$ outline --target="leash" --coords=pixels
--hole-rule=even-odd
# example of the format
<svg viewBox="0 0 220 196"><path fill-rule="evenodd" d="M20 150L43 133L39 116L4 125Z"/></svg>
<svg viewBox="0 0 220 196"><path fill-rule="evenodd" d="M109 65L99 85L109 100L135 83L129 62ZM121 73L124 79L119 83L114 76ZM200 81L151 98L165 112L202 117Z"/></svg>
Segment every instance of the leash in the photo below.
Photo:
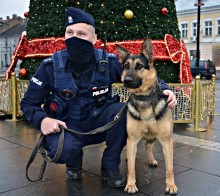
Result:
<svg viewBox="0 0 220 196"><path fill-rule="evenodd" d="M44 139L45 137L42 133L34 149L33 150L31 155L26 166L26 177L29 181L34 182L36 182L42 180L46 167L47 163L49 163L56 162L60 157L63 149L64 139L64 133L65 131L69 132L73 134L86 135L93 135L101 133L111 128L121 120L122 114L127 106L127 101L123 106L119 112L114 118L114 120L113 120L101 127L99 127L91 131L84 133L76 131L71 129L65 128L62 126L60 126L61 132L58 142L58 146L54 157L51 160L51 158L47 156L47 153L44 147ZM38 152L38 149L40 153L43 160L38 178L34 180L33 180L29 177L28 172L30 166L34 160Z"/></svg>

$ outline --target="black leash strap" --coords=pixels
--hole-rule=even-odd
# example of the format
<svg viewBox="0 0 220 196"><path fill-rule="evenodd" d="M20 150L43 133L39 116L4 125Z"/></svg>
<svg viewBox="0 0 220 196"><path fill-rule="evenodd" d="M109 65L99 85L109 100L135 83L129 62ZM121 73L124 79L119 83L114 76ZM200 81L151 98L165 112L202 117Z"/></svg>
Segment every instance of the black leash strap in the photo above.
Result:
<svg viewBox="0 0 220 196"><path fill-rule="evenodd" d="M36 182L42 180L43 176L44 173L46 168L47 162L56 162L59 158L62 152L64 140L64 132L63 129L59 138L57 150L55 155L52 160L46 154L46 149L45 151L43 141L45 136L42 133L32 153L26 166L26 176L28 180L32 182ZM43 163L42 163L40 172L39 177L35 180L30 179L30 178L28 174L28 170L30 166L34 160L38 152L38 150L39 150L43 159Z"/></svg>
<svg viewBox="0 0 220 196"><path fill-rule="evenodd" d="M99 127L91 131L84 133L78 132L74 130L65 128L62 126L60 126L61 132L61 134L58 141L58 145L57 150L55 155L52 159L48 157L46 151L44 147L44 137L45 137L42 133L34 149L33 150L31 155L26 166L26 177L29 181L34 182L36 182L42 180L44 173L46 168L47 162L55 162L59 159L62 152L64 141L64 131L67 131L74 134L85 135L92 135L101 133L113 127L121 118L125 108L127 107L127 101L123 106L119 112L115 117L114 120L113 120L101 127ZM43 160L43 163L42 163L40 172L38 178L34 180L30 179L30 178L28 174L28 170L30 166L34 160L38 152L38 150L39 150Z"/></svg>
<svg viewBox="0 0 220 196"><path fill-rule="evenodd" d="M122 116L122 114L124 110L127 106L127 103L125 103L119 112L114 118L114 120L109 122L109 123L106 124L101 127L99 127L91 131L87 132L84 133L75 131L70 129L61 127L61 129L65 129L64 130L74 134L85 135L92 135L104 132L105 131L108 129L112 128L121 118Z"/></svg>

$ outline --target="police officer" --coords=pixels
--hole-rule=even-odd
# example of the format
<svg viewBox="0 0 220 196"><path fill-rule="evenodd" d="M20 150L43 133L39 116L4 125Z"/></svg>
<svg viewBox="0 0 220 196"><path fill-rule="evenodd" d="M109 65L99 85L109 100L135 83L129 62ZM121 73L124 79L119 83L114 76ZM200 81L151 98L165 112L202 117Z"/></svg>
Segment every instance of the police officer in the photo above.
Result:
<svg viewBox="0 0 220 196"><path fill-rule="evenodd" d="M45 148L52 159L55 155L60 134L60 126L82 132L87 132L100 127L113 120L124 104L120 102L115 98L111 99L111 83L120 82L122 69L118 59L115 55L106 55L107 63L101 63L102 51L98 50L93 47L97 40L97 35L95 34L94 21L92 16L77 8L69 7L66 9L65 24L66 28L65 35L65 39L66 49L57 52L51 57L44 60L30 81L29 86L21 102L21 109L26 119L29 121L45 135ZM113 127L102 133L96 135L86 136L71 134L65 131L65 137L63 151L57 163L66 164L66 173L69 180L80 179L82 172L82 161L83 153L82 148L87 145L100 143L106 141L106 147L104 151L101 163L101 175L103 179L107 180L110 187L123 187L125 184L125 179L122 175L119 169L121 152L126 143L127 134L126 133L126 115L124 113L120 121ZM176 104L176 99L174 94L165 83L161 81L163 91L168 97L169 106L173 108ZM40 107L44 102L44 108Z"/></svg>

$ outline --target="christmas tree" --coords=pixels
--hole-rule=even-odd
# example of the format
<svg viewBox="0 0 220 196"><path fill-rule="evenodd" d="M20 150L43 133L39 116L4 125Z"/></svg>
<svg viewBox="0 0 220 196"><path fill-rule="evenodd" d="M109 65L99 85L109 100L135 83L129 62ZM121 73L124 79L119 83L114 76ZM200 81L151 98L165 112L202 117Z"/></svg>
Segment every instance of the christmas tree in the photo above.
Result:
<svg viewBox="0 0 220 196"><path fill-rule="evenodd" d="M64 1L58 0L51 1L35 0L31 0L30 2L27 27L27 38L32 39L50 37L63 37L65 30L64 22L65 8L69 6L80 8L89 13L94 17L96 25L96 33L98 34L98 38L103 38L104 32L107 31L107 42L114 42L126 40L142 40L147 37L153 40L164 40L165 35L168 34L179 40L180 36L178 28L178 24L174 0L163 0L153 1L133 0L117 1L113 0L109 1L97 0L77 0L79 1L69 0ZM180 81L178 77L180 68L180 63L174 63L170 61L156 60L154 64L160 78L162 78L167 82L171 82L175 83ZM31 58L23 61L20 67L28 70L28 74L22 77L22 79L30 79L30 78L36 70L42 60L38 58Z"/></svg>

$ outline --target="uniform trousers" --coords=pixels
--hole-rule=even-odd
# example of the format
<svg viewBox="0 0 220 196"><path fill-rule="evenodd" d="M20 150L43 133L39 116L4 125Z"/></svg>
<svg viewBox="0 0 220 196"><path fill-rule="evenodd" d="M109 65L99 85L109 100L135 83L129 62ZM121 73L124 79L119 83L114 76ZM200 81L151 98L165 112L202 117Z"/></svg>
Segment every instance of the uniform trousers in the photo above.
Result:
<svg viewBox="0 0 220 196"><path fill-rule="evenodd" d="M120 162L121 153L123 148L126 144L127 137L126 126L126 110L123 111L121 119L111 128L102 133L98 134L85 136L86 135L79 135L71 133L65 131L64 139L64 143L63 150L59 159L56 163L65 164L70 167L80 167L82 164L83 152L82 147L93 144L97 144L106 141L106 147L104 151L102 156L101 165L107 169L111 170L115 170L119 168ZM76 131L83 132L87 132L92 130L98 127L100 127L113 120L114 118L123 106L124 103L119 102L108 106L101 113L101 114L89 121L71 122L67 122L67 127ZM60 134L60 132L53 134L45 136L45 148L49 155L52 159L56 153L58 141Z"/></svg>

